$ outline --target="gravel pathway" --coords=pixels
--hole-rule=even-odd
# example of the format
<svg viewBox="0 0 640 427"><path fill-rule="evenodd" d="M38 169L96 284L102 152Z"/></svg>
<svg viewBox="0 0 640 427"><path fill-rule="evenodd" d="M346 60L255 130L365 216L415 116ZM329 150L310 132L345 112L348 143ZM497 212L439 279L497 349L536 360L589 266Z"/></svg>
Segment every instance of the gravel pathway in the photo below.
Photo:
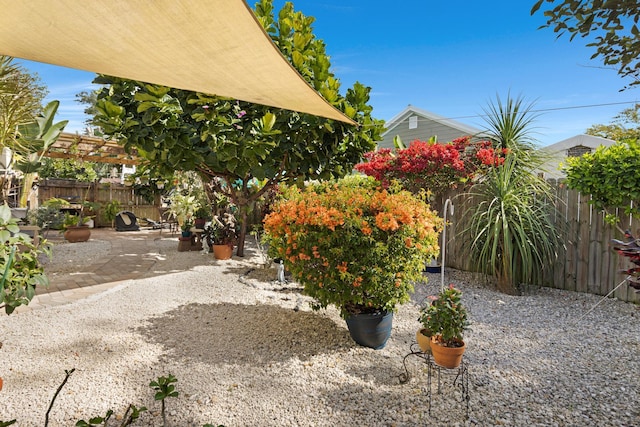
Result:
<svg viewBox="0 0 640 427"><path fill-rule="evenodd" d="M376 351L352 343L345 324L335 309L313 312L295 284L279 286L271 281L276 277L275 269L258 268L255 258L214 261L209 254L177 252L175 242L158 241L159 249L166 257L162 268L169 272L178 267L187 270L133 281L75 303L0 317L0 375L5 381L0 396L0 420L18 419L17 426L42 426L51 397L69 369L76 369L60 394L50 414L50 426L73 426L77 420L103 414L110 408L121 415L129 403L150 408L134 426L162 426L159 405L147 383L161 375L174 374L180 396L167 401L169 426L223 425L228 426L449 426L453 425L510 426L640 426L639 384L640 360L640 311L637 306L607 298L587 314L600 297L551 289L531 289L526 296L507 296L481 286L481 281L468 274L448 269L445 282L460 286L472 320L472 330L467 333L465 360L469 367L470 418L466 420L459 389L452 386L454 375L442 375L441 395L434 392L430 417L426 397L427 373L418 358L407 358L412 379L406 384L399 384L403 358L408 352L418 326L418 303L427 295L438 293L441 275L428 275L428 283L417 286L412 303L401 306L395 316L392 337L384 349ZM70 258L59 252L58 257L68 264Z"/></svg>

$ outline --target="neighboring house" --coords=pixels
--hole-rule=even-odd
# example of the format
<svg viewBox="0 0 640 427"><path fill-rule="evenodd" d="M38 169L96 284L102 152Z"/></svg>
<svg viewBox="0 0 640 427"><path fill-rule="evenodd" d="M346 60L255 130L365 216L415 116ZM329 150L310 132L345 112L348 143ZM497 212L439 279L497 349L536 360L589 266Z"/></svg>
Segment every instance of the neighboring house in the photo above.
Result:
<svg viewBox="0 0 640 427"><path fill-rule="evenodd" d="M394 148L393 140L395 136L399 136L403 143L407 146L416 139L425 141L436 135L438 142L445 143L459 137L479 134L481 130L465 124L443 117L422 109L410 105L386 123L386 131L382 134L383 140L378 143L378 148Z"/></svg>
<svg viewBox="0 0 640 427"><path fill-rule="evenodd" d="M616 143L614 140L607 139L600 137L583 134L580 134L542 148L551 158L543 166L543 177L547 179L558 179L567 177L561 169L567 157L577 157L587 153L593 152L600 146L610 146Z"/></svg>

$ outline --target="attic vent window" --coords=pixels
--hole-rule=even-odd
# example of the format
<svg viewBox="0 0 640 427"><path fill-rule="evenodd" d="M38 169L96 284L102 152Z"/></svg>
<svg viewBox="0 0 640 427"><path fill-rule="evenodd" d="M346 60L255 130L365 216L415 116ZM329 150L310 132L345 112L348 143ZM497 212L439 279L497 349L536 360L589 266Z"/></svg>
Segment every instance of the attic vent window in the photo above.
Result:
<svg viewBox="0 0 640 427"><path fill-rule="evenodd" d="M410 117L409 118L409 129L416 129L418 126L418 117L416 116L412 116Z"/></svg>
<svg viewBox="0 0 640 427"><path fill-rule="evenodd" d="M567 153L568 157L579 157L587 153L591 153L591 148L582 145L578 145L568 149Z"/></svg>

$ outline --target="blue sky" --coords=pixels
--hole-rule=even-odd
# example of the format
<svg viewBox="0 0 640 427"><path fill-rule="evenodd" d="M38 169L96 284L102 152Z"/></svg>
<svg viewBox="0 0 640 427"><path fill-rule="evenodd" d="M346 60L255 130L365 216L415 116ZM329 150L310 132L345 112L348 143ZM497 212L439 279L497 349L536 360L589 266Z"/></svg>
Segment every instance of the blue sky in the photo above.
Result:
<svg viewBox="0 0 640 427"><path fill-rule="evenodd" d="M640 100L640 89L621 90L627 83L612 69L604 69L600 60L589 60L593 51L585 46L586 41L577 37L572 43L565 37L558 39L551 29L537 29L544 21L540 12L533 17L528 13L534 0L521 0L437 2L426 0L408 0L395 2L343 0L298 0L293 2L296 9L316 18L314 35L324 40L334 73L341 80L343 92L356 81L372 88L370 101L374 117L388 121L410 105L480 128L484 128L483 109L499 95L504 100L508 93L534 103L540 115L535 124L539 145L544 146L584 132L591 124L609 124L616 114ZM83 107L75 101L75 93L92 89L93 73L26 61L20 61L26 68L37 73L50 92L48 99L59 99L61 104L57 120L71 120L66 131L83 132ZM275 0L276 12L285 2Z"/></svg>

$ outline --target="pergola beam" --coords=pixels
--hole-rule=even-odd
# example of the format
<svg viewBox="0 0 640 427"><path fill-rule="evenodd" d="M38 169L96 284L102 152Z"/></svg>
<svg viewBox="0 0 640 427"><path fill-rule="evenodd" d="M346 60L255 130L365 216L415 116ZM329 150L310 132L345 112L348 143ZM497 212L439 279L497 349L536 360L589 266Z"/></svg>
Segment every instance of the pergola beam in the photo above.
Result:
<svg viewBox="0 0 640 427"><path fill-rule="evenodd" d="M84 161L103 163L129 165L138 165L143 161L134 153L126 153L123 147L119 145L114 141L104 139L99 137L67 133L62 132L55 143L44 154L45 157L65 159L78 159Z"/></svg>

